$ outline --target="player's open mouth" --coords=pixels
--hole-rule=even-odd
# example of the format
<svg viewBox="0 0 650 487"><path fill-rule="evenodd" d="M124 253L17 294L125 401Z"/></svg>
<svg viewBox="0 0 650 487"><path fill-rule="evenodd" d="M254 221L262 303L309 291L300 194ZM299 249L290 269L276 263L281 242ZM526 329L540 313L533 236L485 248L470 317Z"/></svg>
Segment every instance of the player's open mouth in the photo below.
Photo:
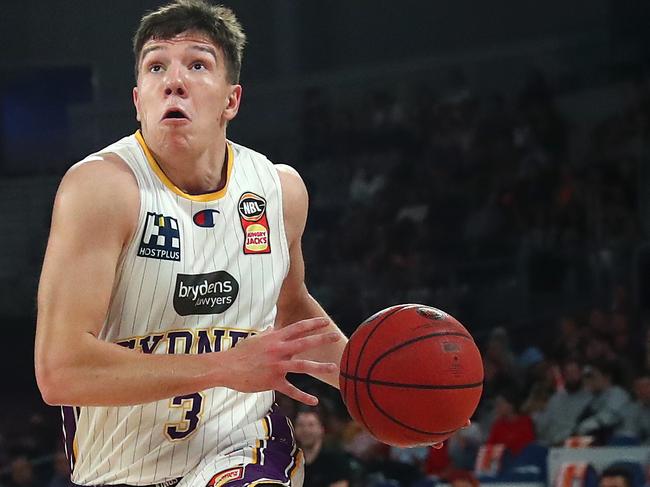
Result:
<svg viewBox="0 0 650 487"><path fill-rule="evenodd" d="M183 110L179 108L174 107L167 110L164 114L162 118L163 121L170 120L188 121L190 120Z"/></svg>

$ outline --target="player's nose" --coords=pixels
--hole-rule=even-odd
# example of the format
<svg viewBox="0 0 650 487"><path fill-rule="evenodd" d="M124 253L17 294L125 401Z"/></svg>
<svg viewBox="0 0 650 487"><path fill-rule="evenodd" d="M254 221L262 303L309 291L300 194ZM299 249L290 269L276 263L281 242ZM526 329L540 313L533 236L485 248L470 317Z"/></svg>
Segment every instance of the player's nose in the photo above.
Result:
<svg viewBox="0 0 650 487"><path fill-rule="evenodd" d="M187 96L187 89L180 66L176 65L171 67L167 70L164 82L164 92L166 96L174 95L182 97Z"/></svg>

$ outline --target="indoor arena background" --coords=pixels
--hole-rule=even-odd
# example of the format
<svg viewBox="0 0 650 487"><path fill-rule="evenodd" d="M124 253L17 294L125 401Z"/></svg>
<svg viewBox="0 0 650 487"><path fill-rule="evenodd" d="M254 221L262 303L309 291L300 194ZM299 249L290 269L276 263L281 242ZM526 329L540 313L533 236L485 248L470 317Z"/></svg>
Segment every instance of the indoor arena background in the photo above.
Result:
<svg viewBox="0 0 650 487"><path fill-rule="evenodd" d="M486 366L485 392L465 451L442 458L425 449L411 454L363 444L348 423L336 391L313 384L322 396L330 442L353 455L356 486L395 480L405 485L421 477L453 479L444 472L473 471L481 445L490 437L496 397L507 396L534 420L561 384L561 365L572 358L582 367L604 362L613 367L616 382L635 400L639 381L650 374L650 8L646 0L628 0L376 1L233 0L227 3L240 17L249 38L242 69L243 100L240 113L228 131L229 138L297 168L306 180L312 202L304 242L308 287L348 335L370 313L401 302L427 303L450 312L467 326L481 346ZM42 404L32 371L36 289L48 232L53 197L61 176L75 161L137 129L130 93L134 84L131 38L142 14L164 2L121 0L104 1L3 1L0 10L0 366L2 377L0 416L0 485L48 485L61 447L59 410ZM650 432L629 441L636 446L650 443ZM404 466L382 472L380 463Z"/></svg>

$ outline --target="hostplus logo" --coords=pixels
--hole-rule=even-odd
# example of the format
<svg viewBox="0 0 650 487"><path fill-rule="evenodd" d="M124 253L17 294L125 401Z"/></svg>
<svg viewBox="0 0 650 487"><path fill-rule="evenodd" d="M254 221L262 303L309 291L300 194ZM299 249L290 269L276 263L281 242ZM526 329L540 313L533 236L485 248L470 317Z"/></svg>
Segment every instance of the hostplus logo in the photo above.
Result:
<svg viewBox="0 0 650 487"><path fill-rule="evenodd" d="M142 236L138 252L138 256L163 260L180 261L181 248L180 247L180 235L178 222L175 218L151 212L148 212L146 217L144 230Z"/></svg>

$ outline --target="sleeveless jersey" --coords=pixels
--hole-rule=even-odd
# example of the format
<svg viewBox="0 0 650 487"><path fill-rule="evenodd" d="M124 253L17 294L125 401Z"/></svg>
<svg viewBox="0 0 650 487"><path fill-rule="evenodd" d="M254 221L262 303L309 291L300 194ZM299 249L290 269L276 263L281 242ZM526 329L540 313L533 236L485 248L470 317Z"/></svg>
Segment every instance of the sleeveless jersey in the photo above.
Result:
<svg viewBox="0 0 650 487"><path fill-rule="evenodd" d="M137 132L84 159L81 163L95 159L103 153L114 153L127 163L139 185L140 207L137 230L120 259L107 316L99 338L145 353L204 353L223 350L236 345L237 341L273 325L276 314L276 302L289 266L289 256L284 227L280 181L273 164L263 155L231 142L227 143L227 181L223 189L211 194L194 196L184 193L168 179ZM115 484L148 485L183 476L195 466L207 452L227 449L244 428L265 437L263 418L270 412L274 392L244 393L220 387L183 396L129 407L62 407L67 454L71 461L73 482L84 485Z"/></svg>

